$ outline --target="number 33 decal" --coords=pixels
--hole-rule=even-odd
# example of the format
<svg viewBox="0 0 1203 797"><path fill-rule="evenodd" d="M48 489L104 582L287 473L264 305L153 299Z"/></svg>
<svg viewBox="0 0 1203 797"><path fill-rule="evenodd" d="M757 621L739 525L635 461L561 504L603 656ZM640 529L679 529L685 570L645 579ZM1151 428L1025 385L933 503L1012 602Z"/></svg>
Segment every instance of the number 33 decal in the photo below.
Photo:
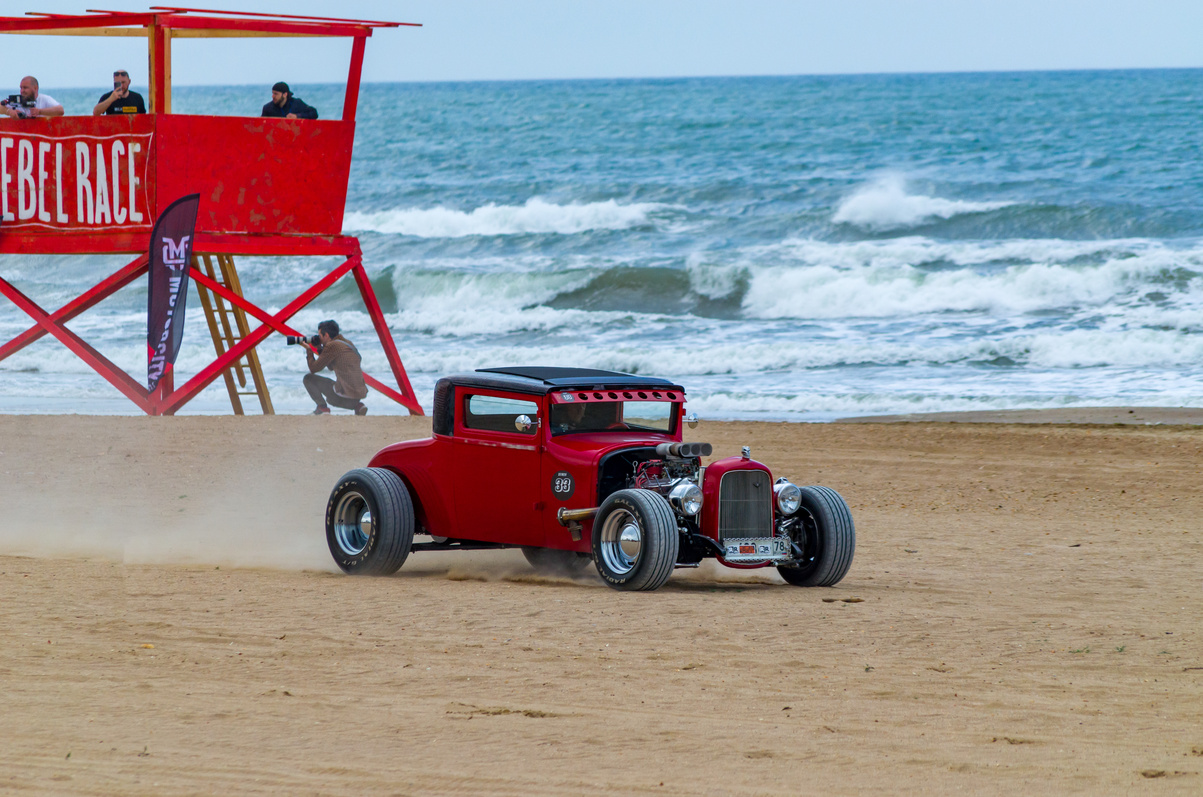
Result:
<svg viewBox="0 0 1203 797"><path fill-rule="evenodd" d="M557 471L552 478L551 485L553 494L557 499L564 500L569 498L573 495L575 488L575 484L572 475L566 471Z"/></svg>

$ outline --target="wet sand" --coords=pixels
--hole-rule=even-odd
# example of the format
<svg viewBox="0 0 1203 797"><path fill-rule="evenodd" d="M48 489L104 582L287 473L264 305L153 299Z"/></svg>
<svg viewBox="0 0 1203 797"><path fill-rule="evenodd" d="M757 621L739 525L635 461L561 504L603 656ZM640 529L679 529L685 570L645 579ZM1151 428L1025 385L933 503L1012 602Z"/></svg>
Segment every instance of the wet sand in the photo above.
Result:
<svg viewBox="0 0 1203 797"><path fill-rule="evenodd" d="M850 502L857 525L858 551L849 576L834 589L798 589L767 571L679 570L658 593L613 592L592 575L576 580L536 575L514 551L451 555L415 554L393 578L361 579L337 574L325 549L321 514L332 482L389 441L428 434L426 419L373 417L155 418L0 417L0 793L73 794L708 794L1201 793L1203 784L1203 655L1199 627L1203 550L1203 428L1077 416L1101 424L983 423L703 423L689 438L714 443L716 456L736 455L743 444L778 474L835 488Z"/></svg>

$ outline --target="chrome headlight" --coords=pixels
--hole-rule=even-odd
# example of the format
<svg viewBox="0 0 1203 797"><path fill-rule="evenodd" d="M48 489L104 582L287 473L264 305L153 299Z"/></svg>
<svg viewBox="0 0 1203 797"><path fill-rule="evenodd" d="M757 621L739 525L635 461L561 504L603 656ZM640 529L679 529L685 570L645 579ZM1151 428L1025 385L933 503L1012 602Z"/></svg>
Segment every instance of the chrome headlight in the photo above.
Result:
<svg viewBox="0 0 1203 797"><path fill-rule="evenodd" d="M793 483L780 479L774 486L774 493L778 510L784 515L792 515L799 509L801 501L801 489Z"/></svg>
<svg viewBox="0 0 1203 797"><path fill-rule="evenodd" d="M674 509L684 516L691 517L697 515L702 508L703 498L702 490L693 482L683 478L673 486L669 494L669 500Z"/></svg>

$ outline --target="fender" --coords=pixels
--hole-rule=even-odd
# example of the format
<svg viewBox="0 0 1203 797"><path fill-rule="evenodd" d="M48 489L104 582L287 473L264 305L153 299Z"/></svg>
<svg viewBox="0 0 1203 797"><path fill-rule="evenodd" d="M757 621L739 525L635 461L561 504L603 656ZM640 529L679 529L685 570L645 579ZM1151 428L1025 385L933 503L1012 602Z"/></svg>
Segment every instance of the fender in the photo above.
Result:
<svg viewBox="0 0 1203 797"><path fill-rule="evenodd" d="M399 475L410 491L417 519L422 529L437 536L452 537L457 536L451 508L451 496L443 489L453 484L448 469L449 463L441 462L434 438L394 444L381 450L371 460L367 466L389 469Z"/></svg>

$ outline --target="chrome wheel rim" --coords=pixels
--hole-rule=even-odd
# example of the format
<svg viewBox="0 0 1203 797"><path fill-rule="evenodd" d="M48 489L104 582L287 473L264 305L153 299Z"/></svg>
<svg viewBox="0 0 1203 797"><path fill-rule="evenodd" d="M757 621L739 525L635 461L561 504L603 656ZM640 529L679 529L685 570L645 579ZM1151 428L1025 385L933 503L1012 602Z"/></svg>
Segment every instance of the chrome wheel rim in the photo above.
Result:
<svg viewBox="0 0 1203 797"><path fill-rule="evenodd" d="M617 509L608 516L603 526L600 537L600 555L607 568L616 575L622 576L631 572L638 563L642 550L643 536L641 526L633 514L624 509Z"/></svg>
<svg viewBox="0 0 1203 797"><path fill-rule="evenodd" d="M357 492L351 491L341 497L334 513L334 536L339 549L348 556L357 556L366 549L372 532L373 521L370 509L365 498Z"/></svg>

